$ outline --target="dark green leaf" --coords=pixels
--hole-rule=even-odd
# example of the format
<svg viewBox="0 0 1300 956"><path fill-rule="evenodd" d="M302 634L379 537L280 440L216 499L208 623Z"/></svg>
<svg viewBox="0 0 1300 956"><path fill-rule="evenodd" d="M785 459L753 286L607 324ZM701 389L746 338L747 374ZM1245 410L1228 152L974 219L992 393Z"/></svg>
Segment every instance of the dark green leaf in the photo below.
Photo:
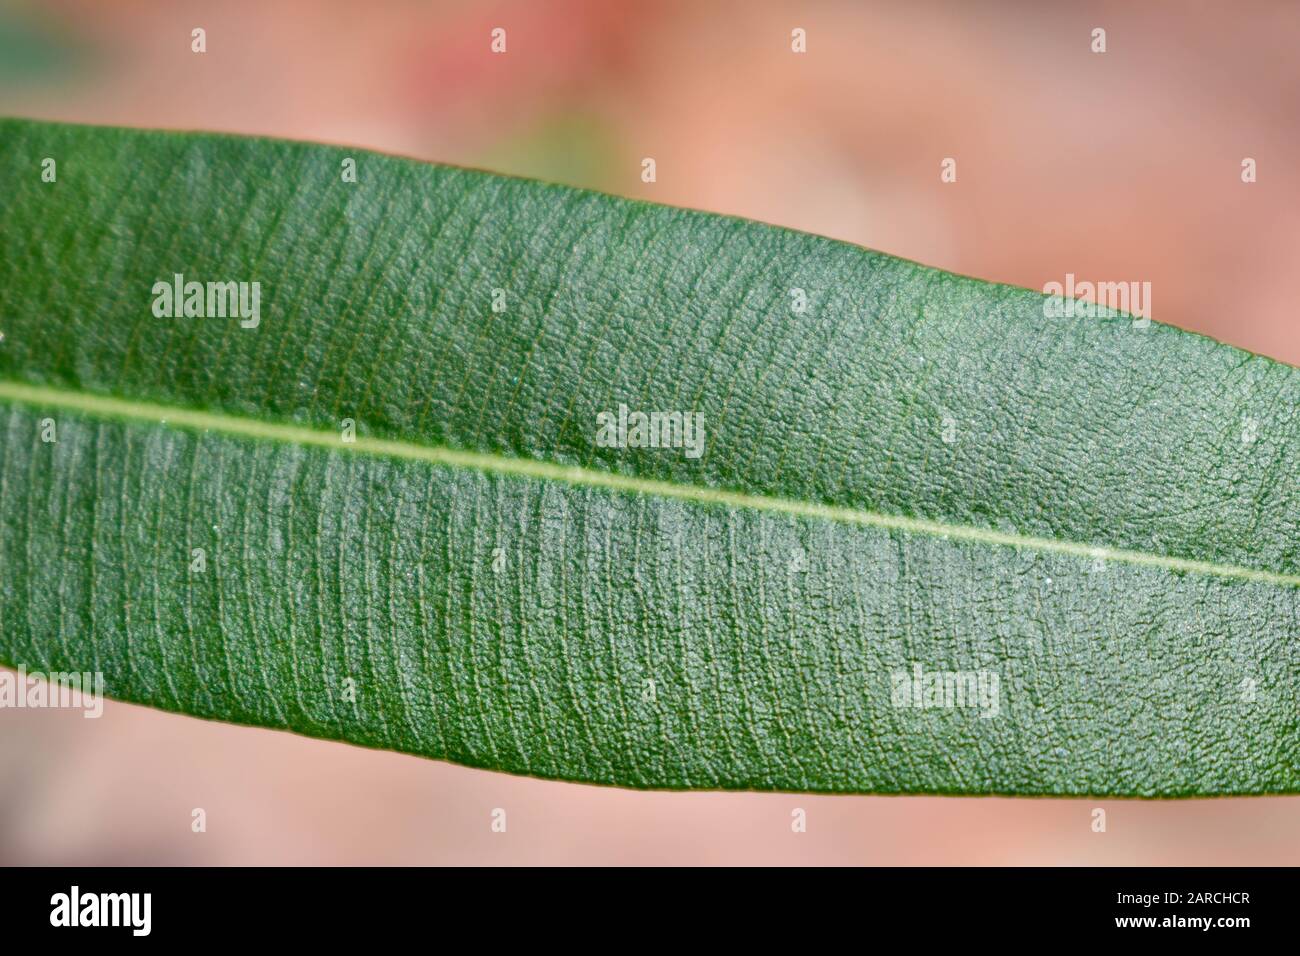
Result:
<svg viewBox="0 0 1300 956"><path fill-rule="evenodd" d="M749 222L350 150L264 140L0 121L0 661L40 671L103 671L110 695L163 708L541 776L633 786L889 792L1173 795L1300 792L1297 701L1300 623L1299 371L1189 333L1128 317L1046 318L1043 295L955 276L834 241ZM702 415L704 451L598 445L597 414L621 408ZM155 282L260 282L259 320L155 315ZM948 680L946 706L913 706L917 667L922 693ZM42 181L43 159L56 160L57 181Z"/></svg>

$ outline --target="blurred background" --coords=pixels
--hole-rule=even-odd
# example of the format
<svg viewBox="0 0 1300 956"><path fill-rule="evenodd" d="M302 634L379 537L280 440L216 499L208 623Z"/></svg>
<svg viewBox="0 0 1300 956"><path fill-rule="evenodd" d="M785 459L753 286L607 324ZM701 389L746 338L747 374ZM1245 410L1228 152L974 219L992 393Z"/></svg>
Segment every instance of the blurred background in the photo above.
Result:
<svg viewBox="0 0 1300 956"><path fill-rule="evenodd" d="M126 125L255 133L339 143L556 181L811 230L964 274L1036 288L1065 278L1152 283L1151 317L1300 365L1300 324L1291 288L1300 272L1300 4L1282 3L1000 3L533 0L452 2L304 0L0 2L0 115ZM109 701L103 719L86 722L78 711L0 710L0 864L680 863L1081 864L1300 864L1300 798L1145 801L644 793L519 778L283 734L209 723ZM641 158L656 159L657 182L641 182ZM507 53L490 52L493 28L506 29ZM193 28L206 30L207 53L190 52ZM792 809L807 811L807 833L791 832ZM493 809L507 810L507 833L491 832ZM943 159L956 159L957 182L940 182ZM1093 808L1106 809L1107 832L1092 832ZM193 809L206 810L207 832L191 832ZM805 30L807 53L791 52L793 29ZM1092 52L1094 28L1106 30L1106 53ZM1257 182L1242 182L1243 159L1254 159Z"/></svg>

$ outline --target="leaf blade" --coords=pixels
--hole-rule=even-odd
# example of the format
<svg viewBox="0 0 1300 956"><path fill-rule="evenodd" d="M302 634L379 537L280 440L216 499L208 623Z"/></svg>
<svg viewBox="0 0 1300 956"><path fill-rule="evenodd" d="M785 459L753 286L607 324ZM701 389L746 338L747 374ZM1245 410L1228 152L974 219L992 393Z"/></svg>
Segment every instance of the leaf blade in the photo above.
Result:
<svg viewBox="0 0 1300 956"><path fill-rule="evenodd" d="M45 474L62 499L8 481L3 559L30 586L38 552L61 574L53 601L5 587L2 624L27 616L25 639L7 637L0 659L107 663L116 695L174 709L546 776L630 785L886 792L1179 794L1295 791L1293 688L1295 603L1294 370L1155 324L1140 334L1126 318L1050 326L1037 295L954 277L838 243L749 223L363 154L363 192L335 183L339 149L265 141L7 123L2 128L4 177L19 182L0 209L18 252L0 261L1 377L9 420L0 473ZM162 323L148 314L147 287L174 267L201 278L265 277L271 304L258 330L208 320ZM710 448L702 460L594 448L591 416L630 398L641 408L704 408ZM1007 710L990 720L964 710L893 707L891 679L920 661L929 672L997 672ZM326 436L345 413L361 423L362 455L310 442L177 430L101 414L114 399ZM14 389L94 397L97 408L60 408L82 448L40 461L32 408ZM140 503L114 505L120 540L103 537L105 495L80 498L89 451L127 489L132 460L155 469L136 479ZM176 575L188 552L140 529L199 531L216 526L220 570L200 583ZM247 502L194 476L205 442L217 442L211 465L259 476ZM66 152L88 171L46 193L28 171L37 152ZM1223 453L1244 406L1256 417L1264 440L1247 455ZM506 477L448 464L457 454L547 466ZM970 439L940 442L939 404L953 404ZM383 443L455 453L440 465L387 454ZM813 317L789 314L784 297L796 281L811 295ZM491 538L513 555L504 581L493 578ZM97 584L72 588L78 576L88 534ZM343 707L338 686L359 673L362 701ZM501 286L513 302L505 320L491 312L489 291ZM1138 439L1109 451L1098 436L1131 431ZM1262 699L1243 707L1240 681L1256 680ZM88 591L121 580L102 610ZM574 467L593 480L569 488L557 476ZM1126 719L1149 752L1121 739ZM846 527L845 513L887 519ZM201 652L187 666L181 633ZM160 492L175 483L189 505Z"/></svg>

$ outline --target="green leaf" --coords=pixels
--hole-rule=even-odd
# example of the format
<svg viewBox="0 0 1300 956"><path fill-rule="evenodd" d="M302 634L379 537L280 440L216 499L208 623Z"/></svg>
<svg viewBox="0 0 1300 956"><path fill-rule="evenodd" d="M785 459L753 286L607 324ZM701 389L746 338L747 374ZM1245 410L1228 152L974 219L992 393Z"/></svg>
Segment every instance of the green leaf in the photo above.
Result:
<svg viewBox="0 0 1300 956"><path fill-rule="evenodd" d="M1122 316L1047 318L1042 294L959 277L835 241L750 222L346 149L235 137L101 129L13 120L0 122L0 661L32 671L102 671L109 695L171 710L528 774L639 787L950 793L1181 795L1300 792L1297 701L1300 570L1298 370L1167 326ZM621 409L701 415L702 455L686 447L605 447L596 416ZM175 274L195 282L260 283L259 318L157 315Z"/></svg>

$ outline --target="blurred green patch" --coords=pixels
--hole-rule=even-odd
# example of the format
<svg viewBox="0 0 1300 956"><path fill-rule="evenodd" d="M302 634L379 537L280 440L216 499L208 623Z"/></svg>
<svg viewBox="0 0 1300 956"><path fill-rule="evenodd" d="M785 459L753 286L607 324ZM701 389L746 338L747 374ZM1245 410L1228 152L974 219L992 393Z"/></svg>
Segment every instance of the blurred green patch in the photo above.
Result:
<svg viewBox="0 0 1300 956"><path fill-rule="evenodd" d="M89 60L89 51L63 24L48 14L18 10L0 5L0 83L8 87L21 84L73 78Z"/></svg>
<svg viewBox="0 0 1300 956"><path fill-rule="evenodd" d="M514 131L481 152L476 164L486 169L568 185L611 191L619 164L620 152L616 136L607 122L593 115L568 113L554 115L529 128Z"/></svg>

